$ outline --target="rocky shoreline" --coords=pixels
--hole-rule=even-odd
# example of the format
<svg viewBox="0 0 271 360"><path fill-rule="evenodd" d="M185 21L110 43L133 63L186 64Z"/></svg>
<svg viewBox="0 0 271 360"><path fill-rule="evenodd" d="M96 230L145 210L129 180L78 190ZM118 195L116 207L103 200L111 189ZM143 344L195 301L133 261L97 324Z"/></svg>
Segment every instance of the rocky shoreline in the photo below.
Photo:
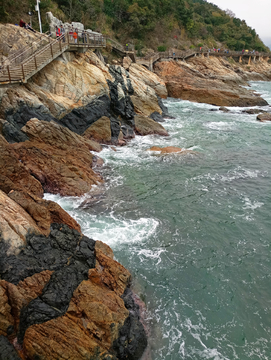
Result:
<svg viewBox="0 0 271 360"><path fill-rule="evenodd" d="M268 105L260 96L244 88L248 80L271 80L271 67L268 63L256 64L249 69L230 64L224 59L210 59L194 58L187 63L171 61L157 62L154 74L142 66L125 61L126 66L105 64L91 50L83 54L65 53L47 66L25 84L1 87L0 92L0 215L0 237L1 245L0 276L0 359L105 359L140 359L147 346L147 335L140 317L140 308L131 291L131 273L115 260L112 250L105 244L84 236L78 223L55 202L42 199L45 192L67 196L80 196L87 193L96 185L101 185L104 181L98 170L104 162L98 155L105 144L114 151L114 146L122 146L137 135L169 135L161 124L164 117L170 117L161 99L170 96L222 106L263 106ZM166 152L181 152L181 148L173 148ZM24 31L8 25L10 31Z"/></svg>

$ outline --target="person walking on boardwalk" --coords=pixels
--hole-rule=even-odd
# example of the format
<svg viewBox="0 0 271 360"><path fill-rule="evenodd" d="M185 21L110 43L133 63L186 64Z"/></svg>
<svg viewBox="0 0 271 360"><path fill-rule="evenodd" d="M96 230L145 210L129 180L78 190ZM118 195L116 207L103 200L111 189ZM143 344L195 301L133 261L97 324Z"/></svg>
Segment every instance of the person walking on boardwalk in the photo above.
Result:
<svg viewBox="0 0 271 360"><path fill-rule="evenodd" d="M64 25L61 25L60 30L60 34L63 35L63 42L65 42L65 30L63 26Z"/></svg>
<svg viewBox="0 0 271 360"><path fill-rule="evenodd" d="M69 32L71 43L73 40L73 34L74 32L73 25L69 28Z"/></svg>
<svg viewBox="0 0 271 360"><path fill-rule="evenodd" d="M58 26L56 26L56 38L58 41L60 34L60 28L59 30Z"/></svg>
<svg viewBox="0 0 271 360"><path fill-rule="evenodd" d="M74 43L77 44L78 34L78 32L76 28L73 34Z"/></svg>

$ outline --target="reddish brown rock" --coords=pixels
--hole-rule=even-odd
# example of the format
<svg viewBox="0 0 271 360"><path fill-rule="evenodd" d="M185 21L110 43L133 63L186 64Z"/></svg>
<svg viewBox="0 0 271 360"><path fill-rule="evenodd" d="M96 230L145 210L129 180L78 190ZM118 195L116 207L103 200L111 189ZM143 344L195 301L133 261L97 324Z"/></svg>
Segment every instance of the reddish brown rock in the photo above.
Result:
<svg viewBox="0 0 271 360"><path fill-rule="evenodd" d="M18 190L20 191L25 190L34 194L41 197L43 196L43 191L41 183L31 175L25 167L19 160L13 150L12 145L8 144L4 138L0 135L0 154L1 152L0 161L0 167L1 171L0 174L0 189L6 193L8 193L12 190Z"/></svg>
<svg viewBox="0 0 271 360"><path fill-rule="evenodd" d="M26 236L28 233L41 234L40 230L34 221L28 213L14 201L8 197L5 193L0 190L0 230L1 238L0 243L3 247L2 240L7 248L7 254L16 254L19 252L20 248L24 246L26 242Z"/></svg>
<svg viewBox="0 0 271 360"><path fill-rule="evenodd" d="M260 114L257 116L257 120L262 122L267 121L271 121L271 113L262 113L264 114Z"/></svg>
<svg viewBox="0 0 271 360"><path fill-rule="evenodd" d="M142 115L136 115L134 119L135 119L135 130L137 134L142 135L148 135L155 134L164 136L168 136L168 133L162 125L156 122L150 118L146 116Z"/></svg>
<svg viewBox="0 0 271 360"><path fill-rule="evenodd" d="M155 67L155 72L165 81L169 96L202 103L207 103L220 106L260 106L268 105L266 101L252 92L235 84L228 84L218 78L213 79L198 70L192 66L187 66L186 64L178 63L173 61L167 62L158 62Z"/></svg>
<svg viewBox="0 0 271 360"><path fill-rule="evenodd" d="M154 146L147 150L149 151L153 151L158 152L162 155L167 154L177 153L182 155L189 154L196 154L198 153L190 150L183 150L182 148L171 146L166 147L162 148L160 147Z"/></svg>
<svg viewBox="0 0 271 360"><path fill-rule="evenodd" d="M60 205L52 201L42 199L37 197L32 194L29 194L25 192L13 191L8 195L12 199L24 209L32 218L36 223L40 230L44 235L48 236L50 232L50 225L53 223L67 224L71 228L81 232L80 226L67 212L62 209Z"/></svg>
<svg viewBox="0 0 271 360"><path fill-rule="evenodd" d="M111 351L114 340L118 338L120 329L129 315L129 311L125 307L124 302L120 297L123 293L130 280L130 274L126 269L113 259L113 252L107 245L97 241L95 248L96 252L96 268L89 270L89 279L81 283L73 294L67 313L65 315L42 324L34 325L28 328L25 335L23 345L25 354L29 359L33 360L38 356L42 359L82 359L91 358L95 355L99 359L106 355L108 359L113 358Z"/></svg>
<svg viewBox="0 0 271 360"><path fill-rule="evenodd" d="M108 117L104 116L95 122L84 132L83 136L84 138L94 140L100 143L110 144L111 142L111 127L110 120Z"/></svg>
<svg viewBox="0 0 271 360"><path fill-rule="evenodd" d="M97 160L89 150L93 150L93 142L71 132L70 130L52 122L40 121L36 119L32 119L22 129L32 139L23 143L18 143L10 145L14 151L18 160L24 165L26 169L38 179L46 192L54 193L58 193L62 195L79 196L89 191L93 185L103 181L101 176L95 173L92 168L93 164L93 159ZM99 144L95 143L99 149Z"/></svg>

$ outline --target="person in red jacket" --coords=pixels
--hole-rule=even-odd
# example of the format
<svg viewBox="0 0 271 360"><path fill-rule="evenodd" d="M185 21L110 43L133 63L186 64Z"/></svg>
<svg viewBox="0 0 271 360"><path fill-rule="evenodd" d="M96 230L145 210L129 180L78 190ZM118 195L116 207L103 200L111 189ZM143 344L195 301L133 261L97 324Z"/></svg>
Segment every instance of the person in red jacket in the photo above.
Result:
<svg viewBox="0 0 271 360"><path fill-rule="evenodd" d="M60 28L59 30L58 26L56 26L56 39L58 39L60 35Z"/></svg>
<svg viewBox="0 0 271 360"><path fill-rule="evenodd" d="M26 27L26 23L22 20L24 19L20 19L19 26L25 28Z"/></svg>

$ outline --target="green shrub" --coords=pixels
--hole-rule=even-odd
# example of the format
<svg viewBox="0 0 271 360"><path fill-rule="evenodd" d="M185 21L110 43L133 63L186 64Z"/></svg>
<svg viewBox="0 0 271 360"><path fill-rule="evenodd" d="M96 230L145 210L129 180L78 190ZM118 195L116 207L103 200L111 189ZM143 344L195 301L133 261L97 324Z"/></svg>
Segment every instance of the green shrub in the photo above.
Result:
<svg viewBox="0 0 271 360"><path fill-rule="evenodd" d="M158 52L165 52L167 48L165 47L167 46L162 45L157 47Z"/></svg>

